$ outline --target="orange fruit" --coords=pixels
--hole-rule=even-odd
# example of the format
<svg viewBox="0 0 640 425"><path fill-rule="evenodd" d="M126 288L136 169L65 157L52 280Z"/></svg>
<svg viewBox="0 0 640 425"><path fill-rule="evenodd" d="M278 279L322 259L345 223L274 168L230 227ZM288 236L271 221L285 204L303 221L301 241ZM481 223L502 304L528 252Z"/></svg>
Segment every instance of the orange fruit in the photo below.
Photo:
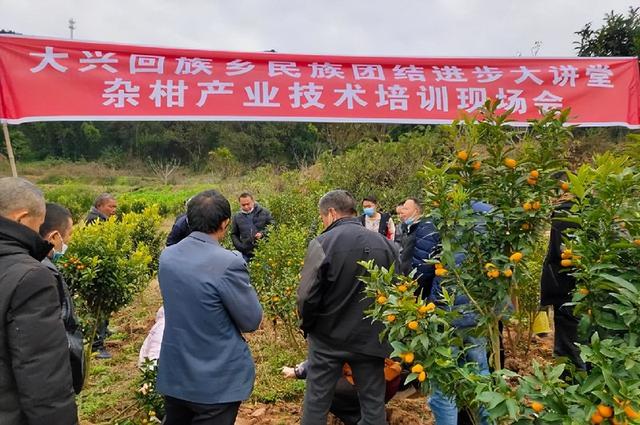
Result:
<svg viewBox="0 0 640 425"><path fill-rule="evenodd" d="M533 402L531 402L530 406L536 413L540 413L543 409L544 411L544 406L542 403L535 401Z"/></svg>
<svg viewBox="0 0 640 425"><path fill-rule="evenodd" d="M381 304L385 304L387 302L387 298L384 296L382 295L377 298L377 303L383 305Z"/></svg>
<svg viewBox="0 0 640 425"><path fill-rule="evenodd" d="M409 289L408 288L406 285L402 284L397 287L397 288L399 292L405 292Z"/></svg>
<svg viewBox="0 0 640 425"><path fill-rule="evenodd" d="M539 210L541 207L541 203L538 201L536 201L532 203L532 209L535 210Z"/></svg>
<svg viewBox="0 0 640 425"><path fill-rule="evenodd" d="M571 267L573 264L572 260L570 259L562 259L560 263L562 267Z"/></svg>
<svg viewBox="0 0 640 425"><path fill-rule="evenodd" d="M436 276L446 276L448 274L448 270L447 270L443 268L436 268L435 273Z"/></svg>
<svg viewBox="0 0 640 425"><path fill-rule="evenodd" d="M532 203L530 202L525 202L522 206L525 212L526 211L530 211L532 208Z"/></svg>
<svg viewBox="0 0 640 425"><path fill-rule="evenodd" d="M561 189L565 192L568 192L570 190L570 186L568 182L561 182L560 185Z"/></svg>
<svg viewBox="0 0 640 425"><path fill-rule="evenodd" d="M624 409L625 414L626 414L629 419L634 420L640 419L640 413L639 413L632 408L631 406L627 405Z"/></svg>
<svg viewBox="0 0 640 425"><path fill-rule="evenodd" d="M441 263L436 263L435 266L436 269L440 269L444 268L444 265Z"/></svg>
<svg viewBox="0 0 640 425"><path fill-rule="evenodd" d="M489 271L488 270L487 275L488 277L493 279L499 277L500 273L497 269L493 269Z"/></svg>
<svg viewBox="0 0 640 425"><path fill-rule="evenodd" d="M509 168L513 169L516 167L517 163L518 162L514 159L510 158L505 158L504 161L505 166L506 166Z"/></svg>
<svg viewBox="0 0 640 425"><path fill-rule="evenodd" d="M537 183L537 179L529 177L527 180L527 183L531 186L536 185Z"/></svg>
<svg viewBox="0 0 640 425"><path fill-rule="evenodd" d="M539 177L539 172L535 169L531 171L529 175L530 175L530 177L534 179L538 179Z"/></svg>
<svg viewBox="0 0 640 425"><path fill-rule="evenodd" d="M485 270L489 270L497 267L494 264L490 263L486 263L484 266Z"/></svg>
<svg viewBox="0 0 640 425"><path fill-rule="evenodd" d="M387 321L390 322L394 322L396 320L396 316L393 314L389 314L387 317Z"/></svg>
<svg viewBox="0 0 640 425"><path fill-rule="evenodd" d="M570 259L572 256L572 250L568 249L565 249L561 254L561 258L564 259Z"/></svg>
<svg viewBox="0 0 640 425"><path fill-rule="evenodd" d="M639 247L640 247L640 239L636 239L633 241L634 245L635 245Z"/></svg>
<svg viewBox="0 0 640 425"><path fill-rule="evenodd" d="M458 159L462 161L466 161L468 158L468 153L464 150L457 152L456 156L457 156Z"/></svg>
<svg viewBox="0 0 640 425"><path fill-rule="evenodd" d="M410 352L404 354L403 359L405 363L413 363L414 359L414 354Z"/></svg>
<svg viewBox="0 0 640 425"><path fill-rule="evenodd" d="M589 294L591 292L588 289L583 287L584 288L580 288L579 291L580 294L585 296Z"/></svg>
<svg viewBox="0 0 640 425"><path fill-rule="evenodd" d="M419 327L419 325L417 321L410 321L407 325L407 327L411 330L417 330Z"/></svg>
<svg viewBox="0 0 640 425"><path fill-rule="evenodd" d="M419 364L415 364L411 369L411 372L414 373L419 374L423 372L424 370L423 366Z"/></svg>
<svg viewBox="0 0 640 425"><path fill-rule="evenodd" d="M273 302L277 302L281 299L277 296L273 296L272 299Z"/></svg>
<svg viewBox="0 0 640 425"><path fill-rule="evenodd" d="M418 376L418 381L420 382L424 382L426 379L426 374L423 370L423 372L420 372Z"/></svg>
<svg viewBox="0 0 640 425"><path fill-rule="evenodd" d="M502 272L503 276L507 277L511 277L513 275L513 271L511 269L507 269Z"/></svg>
<svg viewBox="0 0 640 425"><path fill-rule="evenodd" d="M514 252L509 258L511 262L517 263L521 261L523 257L523 254L520 252Z"/></svg>
<svg viewBox="0 0 640 425"><path fill-rule="evenodd" d="M472 166L473 169L477 171L478 170L481 168L481 162L479 161L474 161L471 166Z"/></svg>
<svg viewBox="0 0 640 425"><path fill-rule="evenodd" d="M424 307L424 311L425 313L429 313L433 312L436 308L435 304L431 302L426 305L422 307Z"/></svg>
<svg viewBox="0 0 640 425"><path fill-rule="evenodd" d="M604 418L608 418L612 416L613 416L613 409L609 406L601 404L597 406L597 409L598 413Z"/></svg>
<svg viewBox="0 0 640 425"><path fill-rule="evenodd" d="M523 223L521 227L521 229L526 231L531 229L531 225L528 223Z"/></svg>
<svg viewBox="0 0 640 425"><path fill-rule="evenodd" d="M594 424L599 424L603 422L604 420L604 418L597 412L595 412L591 417L591 423Z"/></svg>

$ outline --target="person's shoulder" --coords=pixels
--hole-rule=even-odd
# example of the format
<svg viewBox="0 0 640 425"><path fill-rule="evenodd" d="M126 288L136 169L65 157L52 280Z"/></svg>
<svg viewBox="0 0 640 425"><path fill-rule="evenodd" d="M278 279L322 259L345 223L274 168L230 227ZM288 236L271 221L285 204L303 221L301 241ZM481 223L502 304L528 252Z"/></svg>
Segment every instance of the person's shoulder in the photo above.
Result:
<svg viewBox="0 0 640 425"><path fill-rule="evenodd" d="M24 288L28 288L31 290L35 290L45 285L55 284L55 277L51 270L44 264L30 257L17 265L14 276L15 276L17 285Z"/></svg>

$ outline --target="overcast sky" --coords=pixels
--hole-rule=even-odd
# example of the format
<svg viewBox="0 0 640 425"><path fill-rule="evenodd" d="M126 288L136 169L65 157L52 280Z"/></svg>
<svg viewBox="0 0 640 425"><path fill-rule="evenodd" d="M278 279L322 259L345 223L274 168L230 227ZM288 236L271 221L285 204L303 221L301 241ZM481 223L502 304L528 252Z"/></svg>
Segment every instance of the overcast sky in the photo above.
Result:
<svg viewBox="0 0 640 425"><path fill-rule="evenodd" d="M0 28L37 36L69 37L68 20L73 17L76 21L75 39L215 50L257 51L272 49L285 53L308 53L383 56L513 56L519 52L528 57L536 40L542 42L538 56L575 56L573 41L577 40L575 33L589 21L599 28L606 11L625 12L637 0L347 0L99 0L0 0Z"/></svg>

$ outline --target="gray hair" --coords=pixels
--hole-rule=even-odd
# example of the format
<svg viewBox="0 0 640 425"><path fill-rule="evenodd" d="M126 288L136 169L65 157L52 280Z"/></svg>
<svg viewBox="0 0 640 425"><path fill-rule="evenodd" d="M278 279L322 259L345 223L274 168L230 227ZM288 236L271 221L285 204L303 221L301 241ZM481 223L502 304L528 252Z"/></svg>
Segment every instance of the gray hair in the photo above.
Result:
<svg viewBox="0 0 640 425"><path fill-rule="evenodd" d="M15 211L26 209L30 214L37 215L45 215L45 201L43 193L39 188L32 183L24 179L15 177L5 177L0 179L0 215L5 217Z"/></svg>
<svg viewBox="0 0 640 425"><path fill-rule="evenodd" d="M325 194L320 200L318 206L321 214L326 215L331 207L337 212L344 215L355 215L357 211L356 208L356 200L348 191L342 190L334 190Z"/></svg>
<svg viewBox="0 0 640 425"><path fill-rule="evenodd" d="M101 193L95 200L93 206L97 208L99 207L108 201L112 200L116 200L114 196L108 193Z"/></svg>

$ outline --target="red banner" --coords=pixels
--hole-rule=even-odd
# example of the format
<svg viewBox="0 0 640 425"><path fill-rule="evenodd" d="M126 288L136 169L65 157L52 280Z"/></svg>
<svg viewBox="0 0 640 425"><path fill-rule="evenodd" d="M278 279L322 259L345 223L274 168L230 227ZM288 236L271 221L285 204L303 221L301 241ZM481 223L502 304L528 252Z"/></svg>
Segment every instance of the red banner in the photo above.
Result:
<svg viewBox="0 0 640 425"><path fill-rule="evenodd" d="M3 35L0 39L0 118L12 124L36 121L94 120L219 120L427 123L448 123L466 113L473 113L489 98L501 100L500 110L512 109L515 122L525 124L528 119L540 117L540 110L571 107L571 123L587 126L623 126L640 129L640 83L637 58L404 58L331 56L225 52L164 48Z"/></svg>

